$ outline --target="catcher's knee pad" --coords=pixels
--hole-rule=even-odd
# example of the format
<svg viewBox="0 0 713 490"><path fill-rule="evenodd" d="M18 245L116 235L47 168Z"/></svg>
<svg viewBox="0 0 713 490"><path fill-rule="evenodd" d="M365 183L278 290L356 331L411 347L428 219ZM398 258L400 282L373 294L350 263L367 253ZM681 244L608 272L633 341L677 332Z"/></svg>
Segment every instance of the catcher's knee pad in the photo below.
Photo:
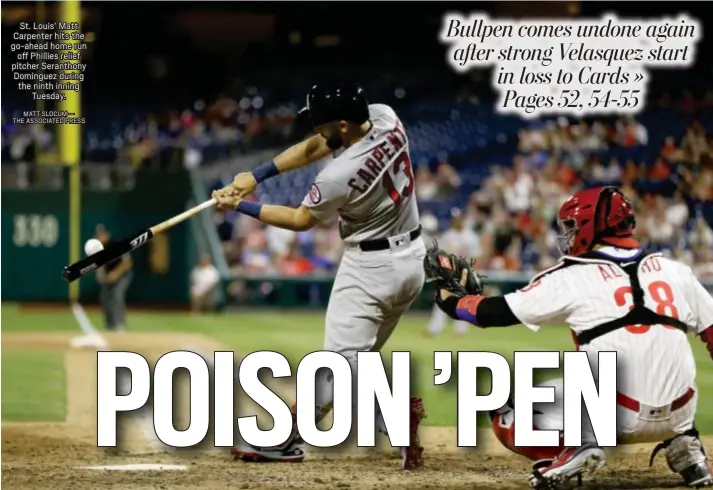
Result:
<svg viewBox="0 0 713 490"><path fill-rule="evenodd" d="M521 455L533 461L546 460L554 460L563 449L562 438L560 436L560 445L557 447L534 447L528 446L516 447L514 443L515 434L514 421L514 410L511 398L504 406L499 409L490 412L490 416L494 433L501 444L514 453Z"/></svg>
<svg viewBox="0 0 713 490"><path fill-rule="evenodd" d="M696 485L700 480L713 481L712 477L706 463L708 458L704 447L701 441L697 430L693 428L656 446L650 458L650 464L652 467L654 458L660 450L664 450L668 466L672 471L681 474L689 485Z"/></svg>

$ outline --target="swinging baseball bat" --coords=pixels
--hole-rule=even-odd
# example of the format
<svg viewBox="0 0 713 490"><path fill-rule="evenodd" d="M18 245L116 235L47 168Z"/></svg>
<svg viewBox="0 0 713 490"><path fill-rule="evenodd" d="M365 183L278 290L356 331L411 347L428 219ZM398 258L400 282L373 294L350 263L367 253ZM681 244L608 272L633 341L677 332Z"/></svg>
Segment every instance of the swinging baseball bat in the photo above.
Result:
<svg viewBox="0 0 713 490"><path fill-rule="evenodd" d="M64 267L63 272L64 279L70 283L82 277L125 254L143 246L150 241L153 237L194 216L204 210L214 206L216 202L213 198L200 204L156 225L141 231L128 238L115 243L106 248L79 261Z"/></svg>

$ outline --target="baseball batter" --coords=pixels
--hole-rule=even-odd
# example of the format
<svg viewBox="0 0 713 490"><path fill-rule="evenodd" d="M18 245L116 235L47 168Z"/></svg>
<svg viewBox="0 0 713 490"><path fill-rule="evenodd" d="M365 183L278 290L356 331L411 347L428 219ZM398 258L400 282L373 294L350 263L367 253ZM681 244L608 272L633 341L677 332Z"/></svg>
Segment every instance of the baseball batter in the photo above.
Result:
<svg viewBox="0 0 713 490"><path fill-rule="evenodd" d="M465 226L463 214L460 209L454 208L451 212L451 226L442 236L438 241L439 246L449 253L464 257L477 257L480 253L480 241L478 235L471 229ZM450 319L447 314L440 309L437 305L434 305L431 317L425 334L428 336L435 336L443 332ZM453 328L456 335L461 336L466 334L470 325L462 320L453 320Z"/></svg>
<svg viewBox="0 0 713 490"><path fill-rule="evenodd" d="M250 173L238 175L231 186L214 193L219 205L232 208L274 226L302 232L337 213L340 218L340 232L345 244L345 251L335 279L326 314L325 349L344 355L356 369L357 352L380 350L395 328L400 318L418 296L424 284L423 260L425 253L414 190L415 183L410 161L408 138L400 120L389 106L377 104L368 105L363 89L353 84L313 86L307 98L307 107L316 135L282 153L271 162ZM299 208L257 204L242 200L261 181L274 175L318 161L336 150L342 150L319 173ZM296 427L291 437L279 447L262 448L242 445L232 449L233 456L250 461L301 461L305 455ZM422 449L418 443L417 429L424 412L420 399L413 398L411 410L411 446L402 449L402 469L410 470L422 467ZM317 380L317 412L320 420L331 410L332 398L331 377ZM383 421L377 414L378 430L385 432Z"/></svg>
<svg viewBox="0 0 713 490"><path fill-rule="evenodd" d="M661 442L652 456L663 449L670 468L681 475L687 484L693 487L713 485L705 451L694 425L698 395L695 381L696 367L686 332L692 332L702 337L713 357L713 299L696 278L689 267L665 258L660 254L645 254L633 236L635 221L632 208L624 196L615 188L596 188L578 192L562 205L558 218L565 255L556 266L536 276L528 287L501 297L454 294L443 288L436 302L450 315L481 327L508 326L522 323L533 328L547 322L570 324L577 349L588 353L592 370L597 374L598 351L617 351L618 357L617 430L621 443ZM509 404L492 413L493 427L498 439L510 450L536 460L530 480L532 488L558 488L571 478L604 466L605 454L597 444L588 419L583 420L583 446L578 448L514 447L513 404ZM535 406L534 424L537 428L563 430L562 379L548 383L556 387L556 403Z"/></svg>

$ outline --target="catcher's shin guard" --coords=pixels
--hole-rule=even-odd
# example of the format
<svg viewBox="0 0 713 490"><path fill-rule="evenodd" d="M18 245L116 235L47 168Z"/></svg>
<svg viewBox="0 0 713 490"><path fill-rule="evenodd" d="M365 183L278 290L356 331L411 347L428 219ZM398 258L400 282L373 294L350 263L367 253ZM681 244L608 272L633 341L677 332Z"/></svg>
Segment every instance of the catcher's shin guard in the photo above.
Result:
<svg viewBox="0 0 713 490"><path fill-rule="evenodd" d="M504 406L489 413L493 430L497 438L504 447L513 452L534 461L548 460L553 461L564 450L562 433L560 436L560 446L556 447L515 446L514 441L514 403L511 396ZM536 425L534 429L539 430Z"/></svg>
<svg viewBox="0 0 713 490"><path fill-rule="evenodd" d="M669 468L674 472L678 473L683 477L685 482L689 487L698 488L708 486L713 486L713 475L707 465L707 455L704 447L701 441L697 430L693 428L673 438L658 444L651 454L650 463L651 467L655 457L660 450L664 450Z"/></svg>

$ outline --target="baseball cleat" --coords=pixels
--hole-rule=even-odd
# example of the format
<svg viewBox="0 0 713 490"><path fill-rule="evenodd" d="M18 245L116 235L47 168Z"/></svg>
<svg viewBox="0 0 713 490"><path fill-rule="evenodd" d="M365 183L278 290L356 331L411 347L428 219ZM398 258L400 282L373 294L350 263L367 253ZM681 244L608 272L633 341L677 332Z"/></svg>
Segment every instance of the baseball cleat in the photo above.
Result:
<svg viewBox="0 0 713 490"><path fill-rule="evenodd" d="M420 440L418 434L418 429L421 421L426 415L421 398L411 397L410 427L410 446L401 448L402 464L402 470L409 471L423 468L423 448L420 444Z"/></svg>
<svg viewBox="0 0 713 490"><path fill-rule="evenodd" d="M296 405L293 405L291 411L293 415L293 427L289 439L279 446L265 447L254 446L246 443L231 448L231 454L234 460L240 460L248 462L301 462L304 458L306 453L302 446L304 443L297 430L296 421Z"/></svg>
<svg viewBox="0 0 713 490"><path fill-rule="evenodd" d="M258 462L262 463L271 462L289 462L291 463L302 462L306 453L302 448L296 445L291 445L284 449L276 447L263 447L253 446L246 443L231 448L231 454L234 460L241 460L247 462Z"/></svg>
<svg viewBox="0 0 713 490"><path fill-rule="evenodd" d="M592 473L602 468L605 463L605 454L603 450L594 444L589 444L578 448L567 448L554 460L542 460L533 464L533 471L529 479L530 487L537 490L557 490L569 488L571 484L570 480L575 477L581 485L581 476L586 473Z"/></svg>

